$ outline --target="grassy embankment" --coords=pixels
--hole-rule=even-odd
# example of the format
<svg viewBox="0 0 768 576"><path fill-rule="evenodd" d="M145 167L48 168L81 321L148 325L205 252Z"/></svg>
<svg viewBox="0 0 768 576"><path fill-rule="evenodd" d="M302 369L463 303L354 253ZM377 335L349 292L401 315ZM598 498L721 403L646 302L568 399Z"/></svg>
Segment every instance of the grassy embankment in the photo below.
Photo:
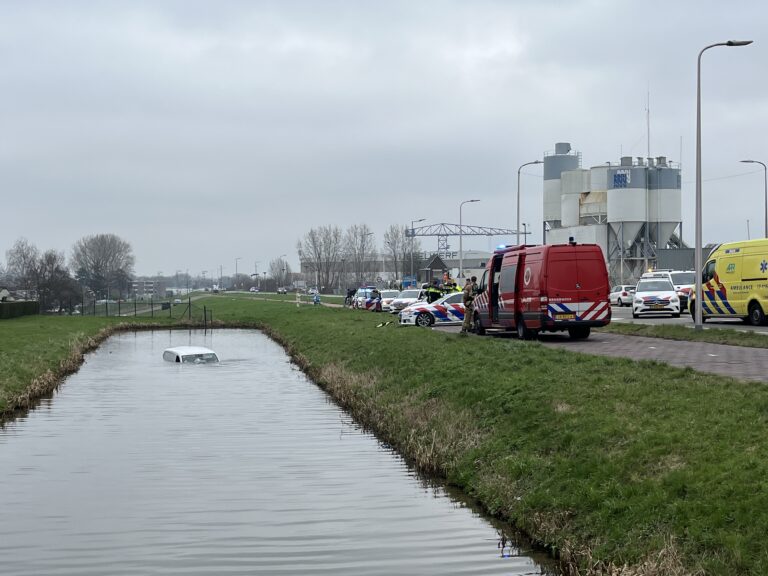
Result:
<svg viewBox="0 0 768 576"><path fill-rule="evenodd" d="M768 574L768 442L768 388L652 363L579 355L511 339L467 338L414 328L376 327L386 316L366 312L293 305L244 297L199 301L214 308L215 317L233 326L262 326L283 343L301 366L342 405L420 468L441 475L481 501L491 512L507 518L569 562L607 574L753 574ZM38 319L38 333L65 351L73 333L84 332L83 319ZM26 338L14 337L28 319L0 322L0 337L10 345L3 354L13 353ZM58 325L56 334L45 326L51 320L72 322L70 332ZM626 564L624 571L607 571Z"/></svg>

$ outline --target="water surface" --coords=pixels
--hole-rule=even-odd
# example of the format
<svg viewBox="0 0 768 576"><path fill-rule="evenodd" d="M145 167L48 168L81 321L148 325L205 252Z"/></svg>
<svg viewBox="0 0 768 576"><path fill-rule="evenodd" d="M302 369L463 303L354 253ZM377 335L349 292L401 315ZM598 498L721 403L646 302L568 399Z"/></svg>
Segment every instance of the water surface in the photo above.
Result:
<svg viewBox="0 0 768 576"><path fill-rule="evenodd" d="M502 525L495 525L411 470L398 455L365 432L292 365L282 349L258 331L236 330L211 332L144 332L114 336L88 357L85 365L62 385L55 397L0 431L0 572L13 575L162 574L344 574L545 574L545 569L513 545L499 548ZM162 361L164 348L186 344L212 347L223 361L217 365L180 365Z"/></svg>

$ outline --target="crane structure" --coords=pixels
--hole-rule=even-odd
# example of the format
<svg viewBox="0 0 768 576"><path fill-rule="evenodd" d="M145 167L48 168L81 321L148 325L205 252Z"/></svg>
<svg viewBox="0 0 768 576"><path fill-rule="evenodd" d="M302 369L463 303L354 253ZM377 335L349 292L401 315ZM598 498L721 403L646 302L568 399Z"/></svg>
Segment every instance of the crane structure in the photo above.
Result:
<svg viewBox="0 0 768 576"><path fill-rule="evenodd" d="M410 238L419 237L429 237L436 236L438 244L437 253L441 258L450 258L450 254L448 240L448 236L506 236L510 237L517 234L517 230L499 228L445 223L439 223L413 228L406 228L406 237ZM525 234L529 233L526 229Z"/></svg>

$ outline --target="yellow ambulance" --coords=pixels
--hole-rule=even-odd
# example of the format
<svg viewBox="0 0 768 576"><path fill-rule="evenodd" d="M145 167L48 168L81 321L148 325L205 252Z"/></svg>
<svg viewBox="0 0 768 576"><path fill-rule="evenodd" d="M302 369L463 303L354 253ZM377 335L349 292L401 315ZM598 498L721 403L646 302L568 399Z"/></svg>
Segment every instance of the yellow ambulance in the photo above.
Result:
<svg viewBox="0 0 768 576"><path fill-rule="evenodd" d="M753 325L765 324L765 313L768 309L768 239L758 239L723 244L714 249L707 259L702 272L702 300L703 320L713 317L739 317ZM689 306L693 317L695 309L695 294Z"/></svg>

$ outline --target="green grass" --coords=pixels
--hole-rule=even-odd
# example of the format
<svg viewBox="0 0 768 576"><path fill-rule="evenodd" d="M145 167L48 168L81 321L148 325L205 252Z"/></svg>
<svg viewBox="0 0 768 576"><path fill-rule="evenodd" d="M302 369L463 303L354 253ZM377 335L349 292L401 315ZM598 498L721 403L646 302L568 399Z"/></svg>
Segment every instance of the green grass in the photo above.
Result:
<svg viewBox="0 0 768 576"><path fill-rule="evenodd" d="M569 353L514 339L467 337L395 325L376 327L393 316L345 309L295 305L245 296L214 297L197 302L213 308L215 318L232 326L261 326L282 342L304 369L354 416L423 470L437 473L479 500L493 513L510 520L565 559L580 564L636 566L635 574L683 574L700 570L715 575L768 574L768 387L651 363ZM52 343L55 350L25 376L53 364L75 334L98 330L105 319L68 318L37 318L0 322L4 358L17 353L27 356ZM7 386L5 369L0 375L0 390Z"/></svg>
<svg viewBox="0 0 768 576"><path fill-rule="evenodd" d="M691 327L679 325L666 325L662 324L654 325L634 323L613 323L597 330L621 334L653 337L677 340L694 341L760 348L768 348L768 334L746 330L742 331L737 329L727 328L716 328L705 325L705 330L695 330Z"/></svg>

